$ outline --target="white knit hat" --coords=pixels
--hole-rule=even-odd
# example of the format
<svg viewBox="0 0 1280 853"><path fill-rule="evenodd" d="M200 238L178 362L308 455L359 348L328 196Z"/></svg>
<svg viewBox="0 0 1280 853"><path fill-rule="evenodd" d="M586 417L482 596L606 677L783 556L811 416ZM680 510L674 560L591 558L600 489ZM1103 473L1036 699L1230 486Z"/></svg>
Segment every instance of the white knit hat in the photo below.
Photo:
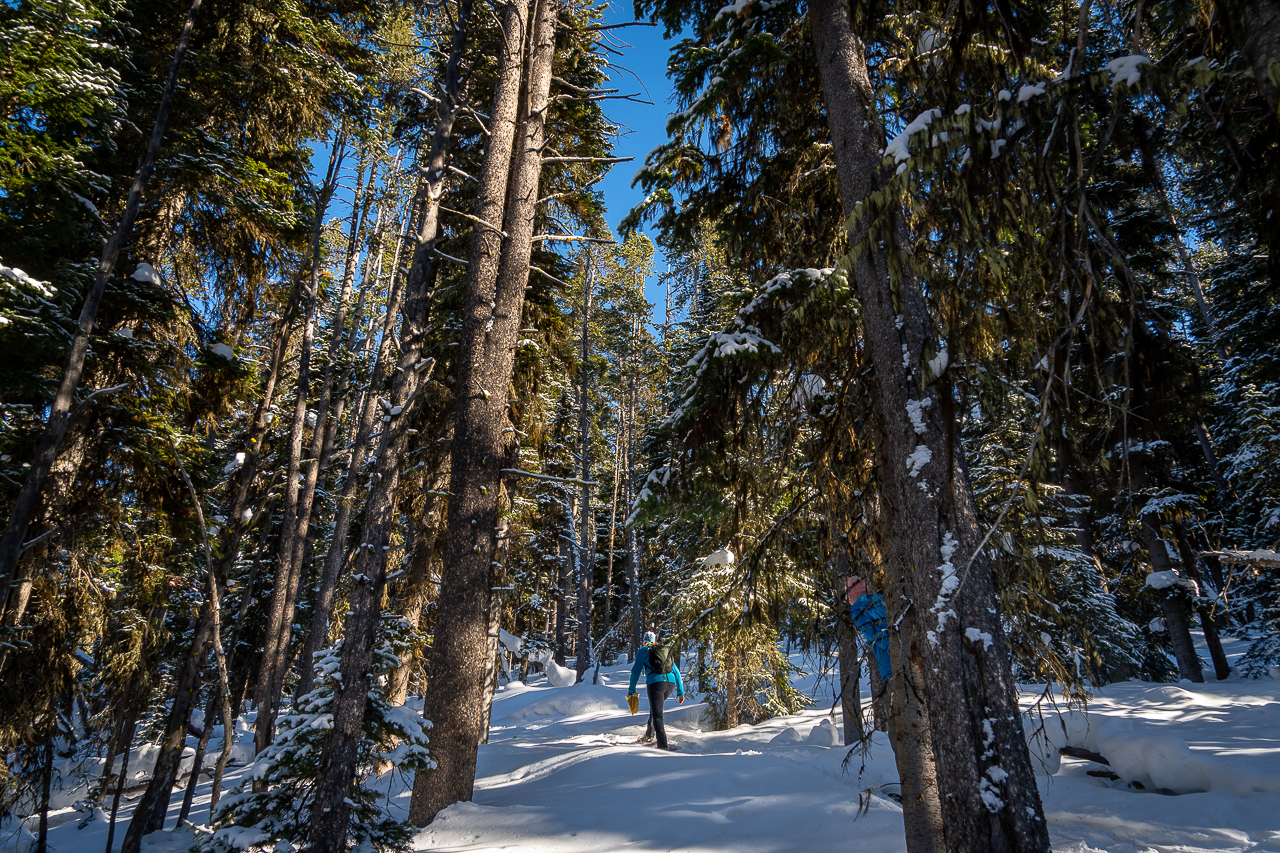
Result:
<svg viewBox="0 0 1280 853"><path fill-rule="evenodd" d="M652 631L647 631L643 636L643 640L642 642L647 644L656 642L656 634Z"/></svg>

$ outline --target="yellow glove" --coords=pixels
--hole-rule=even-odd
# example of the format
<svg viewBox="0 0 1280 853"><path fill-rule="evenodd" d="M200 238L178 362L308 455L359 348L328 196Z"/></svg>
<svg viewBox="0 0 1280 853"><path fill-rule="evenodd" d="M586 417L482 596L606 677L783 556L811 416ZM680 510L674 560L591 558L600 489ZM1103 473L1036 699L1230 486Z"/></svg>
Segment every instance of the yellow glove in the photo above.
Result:
<svg viewBox="0 0 1280 853"><path fill-rule="evenodd" d="M627 701L629 710L631 715L637 714L639 709L639 699L637 693L627 694Z"/></svg>

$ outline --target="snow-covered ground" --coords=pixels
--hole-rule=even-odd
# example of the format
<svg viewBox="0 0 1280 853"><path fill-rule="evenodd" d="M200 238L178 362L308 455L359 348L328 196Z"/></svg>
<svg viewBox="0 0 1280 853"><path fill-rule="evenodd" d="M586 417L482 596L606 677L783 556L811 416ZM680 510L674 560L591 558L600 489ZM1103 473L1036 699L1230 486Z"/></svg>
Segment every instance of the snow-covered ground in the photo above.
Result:
<svg viewBox="0 0 1280 853"><path fill-rule="evenodd" d="M620 850L761 851L853 850L886 853L904 849L900 807L879 787L897 781L891 752L882 734L864 763L856 753L843 769L847 749L835 744L836 729L829 721L832 681L813 672L814 660L795 658L811 671L799 684L817 699L814 710L728 731L700 732L701 705L668 703L666 716L675 754L636 744L647 710L629 717L625 700L627 667L603 668L599 683L556 688L540 678L503 687L495 697L490 743L481 748L474 802L454 805L415 838L416 849L438 851L516 851L526 853L601 853ZM1089 761L1063 757L1055 774L1039 780L1051 835L1058 853L1199 853L1203 851L1280 851L1280 682L1235 680L1198 685L1129 682L1104 687L1090 702L1087 717L1046 715L1054 742L1081 745L1108 754L1122 780L1086 775L1104 769ZM60 853L101 853L107 833L101 820L78 829L78 814L68 809L53 815L50 843ZM178 853L190 843L189 831L170 831L150 838L150 853ZM408 806L407 779L384 779L388 808L402 813ZM207 821L208 784L202 784L192 817ZM115 840L118 846L133 802L123 806ZM1039 694L1030 688L1023 696L1029 706ZM178 797L166 826L174 825Z"/></svg>

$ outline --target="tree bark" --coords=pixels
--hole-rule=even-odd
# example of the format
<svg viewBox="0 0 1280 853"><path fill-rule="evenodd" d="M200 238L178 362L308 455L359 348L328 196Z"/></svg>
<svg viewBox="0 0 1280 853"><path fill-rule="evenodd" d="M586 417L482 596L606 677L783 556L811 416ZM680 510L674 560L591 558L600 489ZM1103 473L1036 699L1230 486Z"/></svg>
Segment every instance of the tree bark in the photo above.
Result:
<svg viewBox="0 0 1280 853"><path fill-rule="evenodd" d="M555 642L554 659L558 665L565 666L568 654L568 636L567 611L570 598L570 586L572 575L566 558L563 538L557 537L555 616Z"/></svg>
<svg viewBox="0 0 1280 853"><path fill-rule="evenodd" d="M591 481L588 393L590 346L590 321L592 309L595 272L594 251L589 247L587 251L587 266L582 303L579 362L579 443L581 484L579 499L579 541L577 551L577 643L576 666L577 680L581 681L591 665L593 584L596 543L595 528L591 506L591 486L585 485Z"/></svg>
<svg viewBox="0 0 1280 853"><path fill-rule="evenodd" d="M1216 680L1224 680L1230 676L1230 666L1225 654L1212 607L1196 601L1196 609L1199 615L1204 636L1215 670ZM1183 525L1175 521L1172 526L1175 534L1181 560L1189 578L1204 586L1204 579L1199 567L1199 560Z"/></svg>
<svg viewBox="0 0 1280 853"><path fill-rule="evenodd" d="M625 433L625 422L621 416L623 412L619 412L619 422L613 457L613 491L609 517L609 543L608 547L605 592L605 615L602 636L607 636L612 629L613 585L613 573L617 520L617 508L620 485L622 450Z"/></svg>
<svg viewBox="0 0 1280 853"><path fill-rule="evenodd" d="M126 784L130 754L130 748L136 725L136 719L131 708L126 713L126 719L123 731L124 744L121 770L113 797L112 805L109 819L106 845L104 853L112 853L115 828L120 802Z"/></svg>
<svg viewBox="0 0 1280 853"><path fill-rule="evenodd" d="M627 567L631 609L631 631L628 660L633 663L639 648L642 636L642 592L639 581L640 561L638 539L634 524L627 524ZM636 400L635 377L634 372L629 380L628 403L628 434L626 450L627 478L627 507L632 506L636 493L637 467L635 463L635 416Z"/></svg>
<svg viewBox="0 0 1280 853"><path fill-rule="evenodd" d="M420 626L423 614L432 596L430 570L434 562L438 545L436 532L432 531L419 536L418 542L408 557L408 568L402 590L395 605L397 613L416 629ZM403 705L407 696L413 664L412 652L401 656L401 664L390 676L386 700L393 706Z"/></svg>
<svg viewBox="0 0 1280 853"><path fill-rule="evenodd" d="M1162 589L1152 591L1160 603L1165 626L1168 631L1181 678L1198 683L1204 680L1190 633L1188 597L1179 584ZM1173 570L1167 547L1151 519L1140 510L1139 521L1140 532L1152 572L1164 572ZM1135 496L1149 487L1151 483L1143 454L1133 454L1128 457L1131 487Z"/></svg>
<svg viewBox="0 0 1280 853"><path fill-rule="evenodd" d="M399 342L400 355L392 375L391 405L382 419L383 431L361 525L361 541L354 559L355 574L340 660L341 685L332 702L333 725L320 757L320 774L312 810L311 853L344 853L350 816L349 795L356 773L381 609L388 555L403 464L409 440L410 408L436 360L420 361L435 278L436 246L440 236L439 211L461 90L460 62L465 51L472 1L464 0L459 5L441 105L427 163L422 170L416 207L420 212L414 251L405 287L406 300Z"/></svg>
<svg viewBox="0 0 1280 853"><path fill-rule="evenodd" d="M208 650L211 639L213 616L210 604L206 601L197 619L193 641L186 657L177 673L175 694L166 723L152 778L133 814L121 848L122 853L138 853L143 836L162 829L172 790L177 778L192 710L198 694L200 666Z"/></svg>
<svg viewBox="0 0 1280 853"><path fill-rule="evenodd" d="M79 330L74 337L59 387L51 404L46 426L23 487L14 503L6 528L0 539L0 608L6 602L28 528L38 508L42 492L74 413L72 406L87 360L89 341L107 282L113 273L120 252L129 238L141 206L142 196L153 171L176 90L178 76L202 0L191 1L175 50L146 153L132 183L121 218L103 249L93 281L78 318Z"/></svg>
<svg viewBox="0 0 1280 853"><path fill-rule="evenodd" d="M1216 5L1222 14L1232 39L1253 71L1256 82L1273 112L1278 109L1278 95L1280 91L1280 70L1274 63L1280 63L1280 3L1275 0L1218 0Z"/></svg>
<svg viewBox="0 0 1280 853"><path fill-rule="evenodd" d="M218 680L209 702L209 708L205 715L203 728L194 757L189 780L178 819L179 826L188 816L200 775L204 755L212 728L215 699L219 699L224 720L224 753L226 753L225 742L231 725L230 706L230 692L226 662L221 639L221 597L220 586L224 582L216 570L208 537L207 528L199 495L182 462L178 449L175 444L174 449L175 462L191 498L199 527L209 587L208 605L210 617L210 632ZM216 791L212 798L216 803Z"/></svg>
<svg viewBox="0 0 1280 853"><path fill-rule="evenodd" d="M332 446L331 436L338 426L335 418L332 431L329 425L335 382L335 370L346 336L347 306L351 296L360 252L360 239L363 226L361 210L368 211L368 202L360 197L364 191L364 155L362 151L358 167L359 173L353 201L344 271L335 305L325 367L315 409L316 419L309 451L310 462L300 494L292 562L293 571L301 575L312 509L318 482L328 461L326 449ZM311 691L314 681L312 663L315 653L319 651L327 633L327 628L316 634L309 631L301 655L295 697L300 697ZM378 172L376 159L370 171L370 188L371 192ZM316 625L318 609L313 609L312 626Z"/></svg>
<svg viewBox="0 0 1280 853"><path fill-rule="evenodd" d="M880 428L876 449L885 569L894 674L891 693L908 849L915 853L950 850L1049 851L1048 832L1025 741L989 563L978 550L981 535L970 486L947 425L942 422L936 376L946 370L940 357L929 366L932 322L919 281L882 244L857 254L852 275L861 302L864 340L875 371L873 401ZM884 137L866 64L865 49L843 0L815 0L810 6L810 20L845 215L879 186ZM907 239L900 211L889 210L899 244ZM906 410L910 401L920 408L923 428L918 430ZM864 220L849 237L857 247L870 225Z"/></svg>
<svg viewBox="0 0 1280 853"><path fill-rule="evenodd" d="M314 344L321 258L320 245L324 214L335 190L345 147L345 133L341 131L334 144L325 180L317 196L310 250L310 281L304 296L305 306L294 412L291 426L284 489L283 517L277 567L268 613L263 652L254 697L257 713L255 724L255 749L259 754L273 741L274 727L285 676L297 595L301 580L301 542L298 533L306 528L302 503L306 503L301 482L302 448L310 384L310 362Z"/></svg>
<svg viewBox="0 0 1280 853"><path fill-rule="evenodd" d="M481 223L493 223L501 210L506 187L505 246L491 227L478 224L473 236L457 370L457 390L447 530L449 534L440 589L440 611L450 615L437 626L423 715L434 722L432 755L438 769L416 778L409 817L417 825L426 825L447 805L471 798L478 745L485 733L488 709L484 701L485 679L493 661L488 654L493 563L499 555L499 534L507 524L498 514L502 482L499 465L507 456L508 397L528 275L555 40L556 0L538 0L532 19L526 103L520 104L522 42L529 11L517 0L504 9L504 43L476 214Z"/></svg>
<svg viewBox="0 0 1280 853"><path fill-rule="evenodd" d="M838 673L844 744L851 745L860 741L865 733L863 728L859 686L861 662L857 650L856 631L848 615L848 608L841 596L836 612L835 628L838 650Z"/></svg>
<svg viewBox="0 0 1280 853"><path fill-rule="evenodd" d="M405 286L405 277L393 271L393 278L387 301L379 347L361 408L361 413L351 445L343 488L337 501L329 549L322 567L313 602L313 614L309 630L308 651L312 654L320 649L328 637L333 602L342 568L347 554L346 542L350 531L352 516L371 437L380 412L378 391L385 380L393 359L393 349L396 341L395 324ZM309 673L307 691L300 691L299 696L309 691L314 683L314 674Z"/></svg>

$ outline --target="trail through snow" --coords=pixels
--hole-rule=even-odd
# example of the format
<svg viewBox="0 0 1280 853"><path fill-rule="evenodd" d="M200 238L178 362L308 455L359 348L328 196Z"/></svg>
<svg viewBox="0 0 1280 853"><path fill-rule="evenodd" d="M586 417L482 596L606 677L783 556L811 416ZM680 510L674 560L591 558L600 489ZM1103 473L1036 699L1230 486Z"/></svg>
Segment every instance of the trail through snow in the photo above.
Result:
<svg viewBox="0 0 1280 853"><path fill-rule="evenodd" d="M606 853L619 850L760 853L819 850L888 853L905 850L900 806L880 787L898 781L887 739L878 733L865 763L856 753L842 770L847 748L831 744L838 729L830 720L834 681L829 673L810 673L797 684L817 700L813 710L727 731L700 731L703 704L667 702L666 717L674 754L638 744L648 707L631 717L626 710L627 666L602 668L600 683L555 688L541 676L502 687L495 696L490 742L481 748L473 802L451 806L415 837L414 849L447 853ZM1203 684L1120 683L1103 688L1090 703L1087 723L1068 714L1061 740L1114 752L1119 781L1087 775L1103 768L1089 761L1063 757L1039 781L1055 850L1064 853L1237 853L1280 849L1280 769L1280 682L1234 681ZM66 808L52 816L51 847L61 853L101 853L105 843L105 823L99 819L78 830L78 814ZM175 796L166 831L147 838L146 853L181 853L191 842L190 830L172 830L181 796ZM410 780L392 775L378 780L389 810L403 817L408 808ZM207 820L208 781L199 787L192 814L197 821ZM136 798L125 800L116 834L117 847ZM1150 791L1180 786L1197 792L1175 796ZM1028 687L1023 704L1031 706L1039 692ZM1045 720L1063 731L1054 711ZM812 672L814 659L794 659ZM228 778L237 785L242 766ZM1131 781L1148 782L1140 792ZM859 814L860 796L869 806Z"/></svg>

